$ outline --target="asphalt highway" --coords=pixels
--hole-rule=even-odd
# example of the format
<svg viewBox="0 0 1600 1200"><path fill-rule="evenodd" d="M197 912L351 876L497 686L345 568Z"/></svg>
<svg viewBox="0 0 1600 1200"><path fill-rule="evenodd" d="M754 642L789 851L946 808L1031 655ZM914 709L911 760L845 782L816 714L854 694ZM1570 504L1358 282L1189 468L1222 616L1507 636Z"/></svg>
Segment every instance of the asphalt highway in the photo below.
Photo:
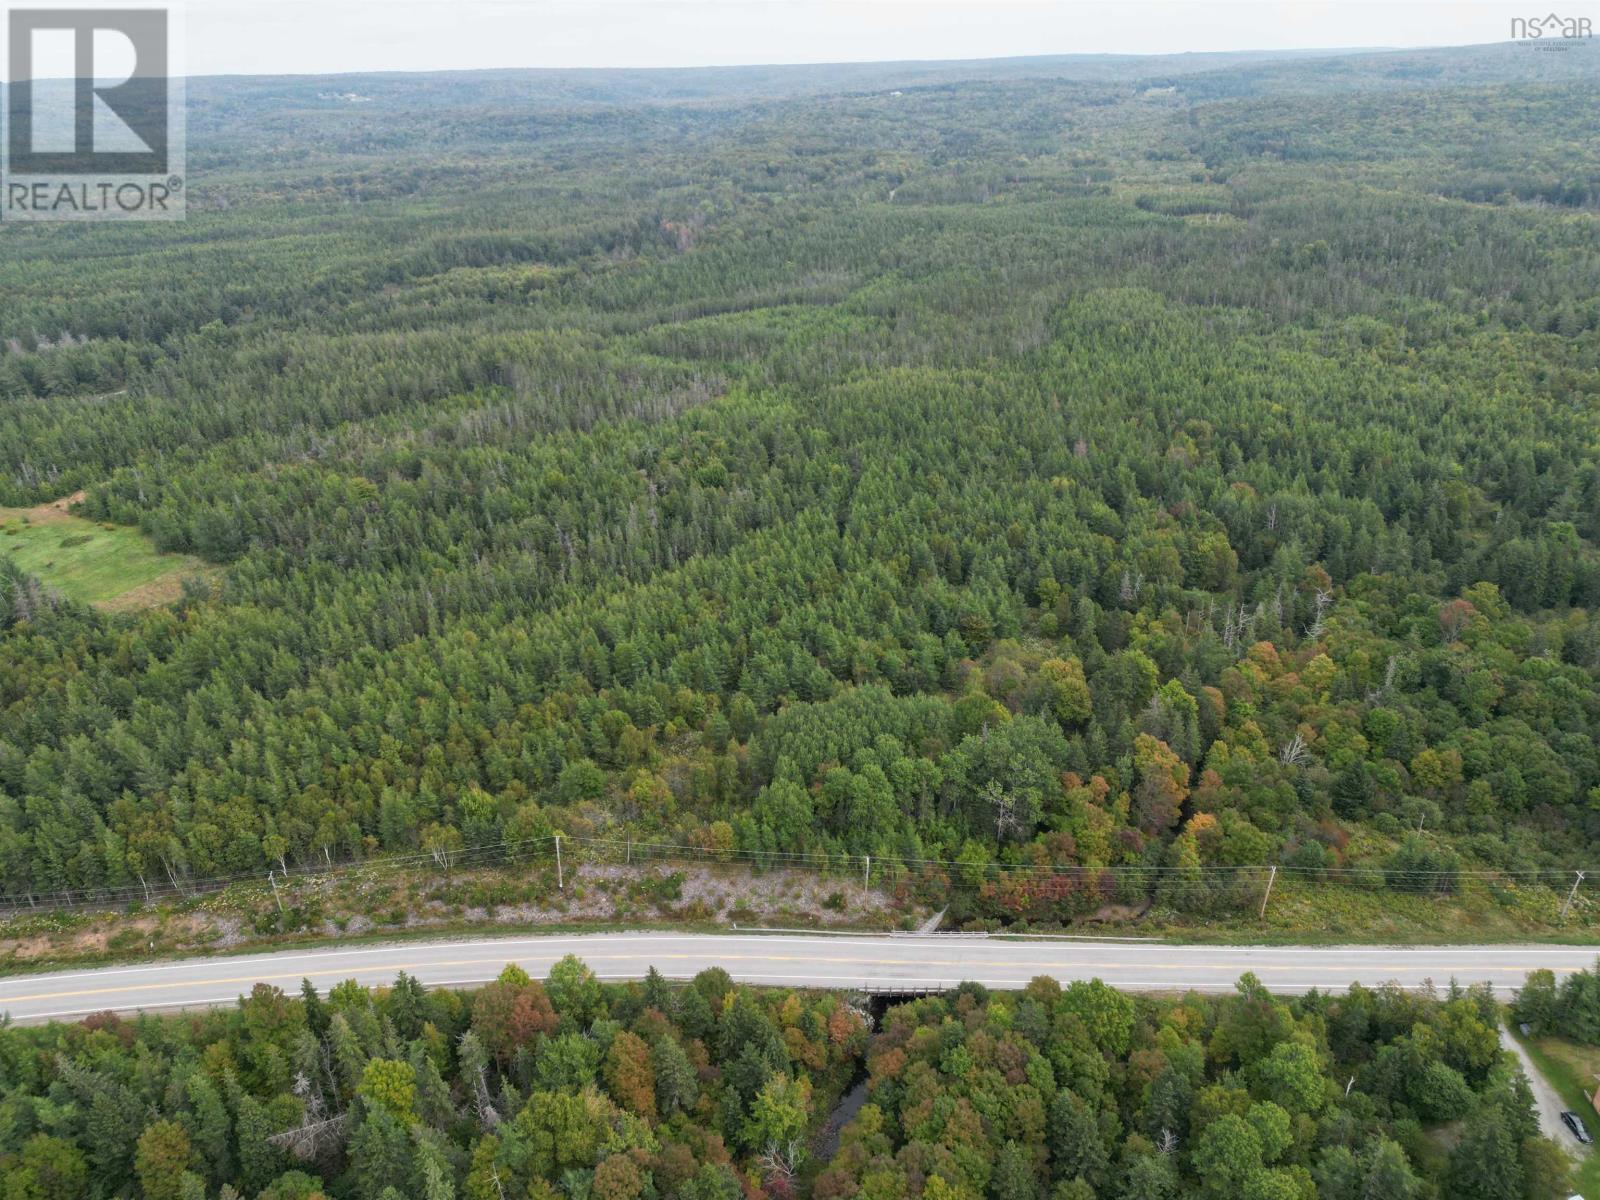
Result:
<svg viewBox="0 0 1600 1200"><path fill-rule="evenodd" d="M488 981L512 961L539 978L563 955L576 953L605 980L639 979L652 965L668 978L685 979L710 966L721 966L740 982L886 992L946 988L968 979L995 987L1020 987L1039 974L1065 981L1095 977L1120 988L1148 991L1229 991L1243 972L1253 972L1274 992L1290 994L1393 982L1409 987L1490 982L1500 992L1519 987L1528 971L1545 966L1559 975L1594 965L1597 948L1547 945L1422 947L1387 946L1231 947L1132 941L987 938L956 935L908 936L844 936L813 934L691 934L621 932L373 944L105 967L0 978L0 1009L19 1022L74 1019L100 1011L162 1010L230 1004L260 981L294 992L306 977L321 991L349 978L366 985L388 984L402 970L429 986L468 986Z"/></svg>

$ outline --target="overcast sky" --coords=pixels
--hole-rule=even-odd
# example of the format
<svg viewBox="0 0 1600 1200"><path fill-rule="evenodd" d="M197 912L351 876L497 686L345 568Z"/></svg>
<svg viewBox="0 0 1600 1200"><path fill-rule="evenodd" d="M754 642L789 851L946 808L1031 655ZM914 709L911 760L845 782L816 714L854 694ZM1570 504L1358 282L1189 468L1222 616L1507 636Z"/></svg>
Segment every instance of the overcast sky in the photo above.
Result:
<svg viewBox="0 0 1600 1200"><path fill-rule="evenodd" d="M1525 12L1529 4L1347 0L1284 2L1263 0L788 0L187 0L189 74L268 73L584 66L638 67L967 58L1068 53L1126 53L1463 44L1507 40L1510 16ZM1600 4L1560 2L1575 12L1598 12Z"/></svg>

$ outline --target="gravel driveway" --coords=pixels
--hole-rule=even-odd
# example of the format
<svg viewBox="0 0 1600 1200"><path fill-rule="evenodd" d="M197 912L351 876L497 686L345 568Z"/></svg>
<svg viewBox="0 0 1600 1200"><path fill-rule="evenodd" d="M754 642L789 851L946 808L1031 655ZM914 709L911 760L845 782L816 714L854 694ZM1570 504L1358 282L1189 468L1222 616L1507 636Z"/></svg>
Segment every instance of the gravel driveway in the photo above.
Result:
<svg viewBox="0 0 1600 1200"><path fill-rule="evenodd" d="M1545 1136L1570 1153L1579 1156L1588 1155L1589 1148L1582 1146L1560 1119L1560 1114L1567 1107L1553 1087L1547 1082L1521 1044L1502 1026L1498 1032L1502 1045L1516 1055L1528 1080L1535 1100L1541 1128Z"/></svg>

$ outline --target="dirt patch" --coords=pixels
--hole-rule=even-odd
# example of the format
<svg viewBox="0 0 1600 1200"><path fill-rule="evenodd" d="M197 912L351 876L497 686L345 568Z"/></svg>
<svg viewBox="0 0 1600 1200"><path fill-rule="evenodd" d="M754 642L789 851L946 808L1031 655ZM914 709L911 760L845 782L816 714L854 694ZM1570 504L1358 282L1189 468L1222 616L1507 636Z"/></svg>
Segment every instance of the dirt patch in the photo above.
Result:
<svg viewBox="0 0 1600 1200"><path fill-rule="evenodd" d="M9 955L17 960L32 961L51 955L55 949L53 941L46 937L36 936L11 942Z"/></svg>
<svg viewBox="0 0 1600 1200"><path fill-rule="evenodd" d="M1103 905L1093 913L1086 916L1081 924L1098 923L1129 924L1144 916L1150 908L1150 904L1147 902L1136 905L1109 903Z"/></svg>
<svg viewBox="0 0 1600 1200"><path fill-rule="evenodd" d="M29 522L35 525L54 523L73 515L69 509L85 500L86 493L81 490L71 495L21 512Z"/></svg>
<svg viewBox="0 0 1600 1200"><path fill-rule="evenodd" d="M678 897L653 901L659 913L687 919L704 919L722 916L753 923L775 919L821 922L829 917L881 915L891 910L892 902L883 894L838 877L821 877L809 872L779 869L757 875L741 868L693 867L644 869L619 865L586 865L574 871L567 890L571 895L556 898L566 909L556 919L576 917L603 919L615 915L620 907L642 906L652 901L632 894L636 884L678 880ZM530 912L523 920L539 919Z"/></svg>
<svg viewBox="0 0 1600 1200"><path fill-rule="evenodd" d="M178 570L123 593L111 599L97 602L93 606L104 612L131 612L174 603L183 598L183 580L192 576L191 572Z"/></svg>
<svg viewBox="0 0 1600 1200"><path fill-rule="evenodd" d="M107 914L59 919L43 909L38 916L19 916L12 918L11 924L43 923L50 932L23 932L11 937L0 938L0 961L30 962L44 959L101 957L113 948L114 937L123 945L146 940L160 928L160 922L150 917L120 917ZM171 926L192 931L205 923L187 918L175 918Z"/></svg>
<svg viewBox="0 0 1600 1200"><path fill-rule="evenodd" d="M452 885L413 897L403 925L414 929L458 921L504 926L546 925L575 921L726 921L732 924L837 924L847 919L887 923L898 911L890 897L836 877L820 877L804 871L776 870L756 875L740 867L587 864L568 867L564 888L554 888L536 899L483 904L458 904L445 897L473 893L489 876L459 873ZM345 921L347 932L357 932L373 926L358 915Z"/></svg>

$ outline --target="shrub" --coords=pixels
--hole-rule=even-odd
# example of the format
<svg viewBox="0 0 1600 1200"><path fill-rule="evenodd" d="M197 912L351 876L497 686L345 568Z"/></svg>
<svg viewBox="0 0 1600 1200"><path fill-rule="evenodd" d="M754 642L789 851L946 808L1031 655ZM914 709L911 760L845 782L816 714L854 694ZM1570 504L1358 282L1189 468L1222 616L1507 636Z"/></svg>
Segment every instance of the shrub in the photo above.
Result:
<svg viewBox="0 0 1600 1200"><path fill-rule="evenodd" d="M1398 890L1421 892L1452 893L1457 889L1460 860L1453 850L1440 846L1420 834L1411 834L1406 837L1400 846L1385 863L1384 872L1390 886Z"/></svg>

